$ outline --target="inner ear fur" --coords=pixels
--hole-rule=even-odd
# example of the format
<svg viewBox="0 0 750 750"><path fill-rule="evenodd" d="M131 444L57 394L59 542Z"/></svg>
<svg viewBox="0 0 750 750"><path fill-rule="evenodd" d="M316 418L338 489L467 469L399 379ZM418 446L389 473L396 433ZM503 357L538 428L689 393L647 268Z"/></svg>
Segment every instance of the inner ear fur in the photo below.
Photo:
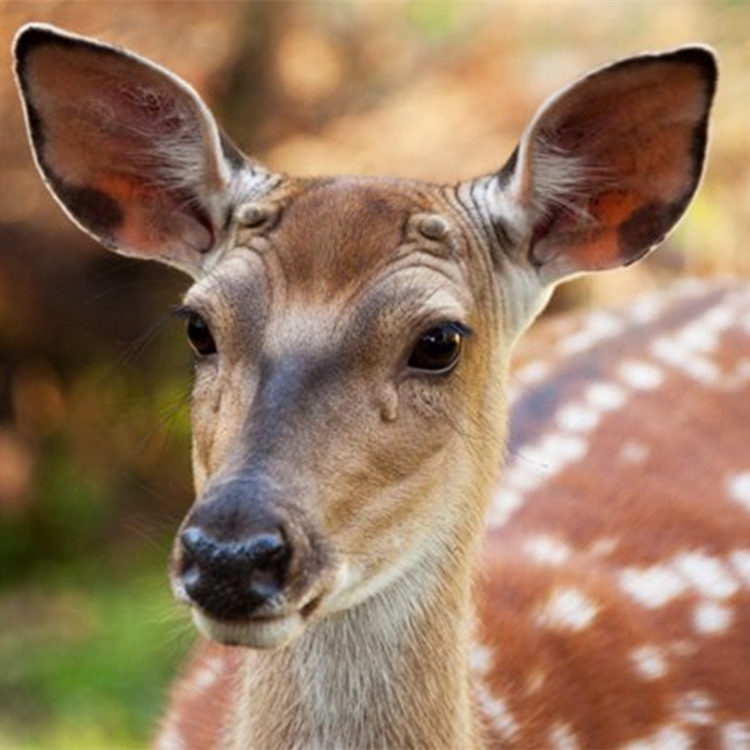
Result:
<svg viewBox="0 0 750 750"><path fill-rule="evenodd" d="M15 42L16 72L36 162L49 188L73 220L105 245L124 254L160 259L194 274L203 257L215 247L229 209L227 195L233 172L243 168L244 159L221 134L207 108L190 86L166 70L131 53L43 25L29 25L20 32Z"/></svg>
<svg viewBox="0 0 750 750"><path fill-rule="evenodd" d="M692 46L661 54L649 54L627 59L595 71L552 97L543 105L526 130L516 153L498 178L504 184L505 200L530 261L549 278L631 264L661 241L685 211L700 181L706 148L709 114L717 79L716 59L708 47Z"/></svg>

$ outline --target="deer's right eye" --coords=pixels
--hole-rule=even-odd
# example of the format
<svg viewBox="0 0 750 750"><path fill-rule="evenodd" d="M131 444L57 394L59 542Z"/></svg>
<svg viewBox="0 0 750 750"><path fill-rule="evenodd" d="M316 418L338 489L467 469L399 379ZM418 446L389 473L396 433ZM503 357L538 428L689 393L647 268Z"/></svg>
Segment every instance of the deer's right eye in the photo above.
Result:
<svg viewBox="0 0 750 750"><path fill-rule="evenodd" d="M187 323L187 334L191 345L197 354L203 356L207 356L216 353L217 349L212 335L207 323L201 316L196 313L191 313L188 318Z"/></svg>

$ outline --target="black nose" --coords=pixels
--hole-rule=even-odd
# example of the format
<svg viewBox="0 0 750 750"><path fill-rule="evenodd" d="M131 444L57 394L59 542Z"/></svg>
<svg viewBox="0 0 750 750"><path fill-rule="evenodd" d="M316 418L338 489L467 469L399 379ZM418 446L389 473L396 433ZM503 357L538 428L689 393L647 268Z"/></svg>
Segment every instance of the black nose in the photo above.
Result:
<svg viewBox="0 0 750 750"><path fill-rule="evenodd" d="M290 548L281 529L266 531L235 540L218 540L198 526L191 526L184 530L180 537L182 552L182 579L185 590L189 597L209 615L222 620L246 619L260 607L279 595L284 587L290 559Z"/></svg>

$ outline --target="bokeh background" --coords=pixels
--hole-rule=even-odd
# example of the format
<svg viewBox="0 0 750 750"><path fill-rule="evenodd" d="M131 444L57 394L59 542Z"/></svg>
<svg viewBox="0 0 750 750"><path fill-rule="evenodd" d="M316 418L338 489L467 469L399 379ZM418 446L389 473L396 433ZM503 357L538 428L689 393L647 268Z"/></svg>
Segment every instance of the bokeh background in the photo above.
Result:
<svg viewBox="0 0 750 750"><path fill-rule="evenodd" d="M452 180L484 173L502 165L536 106L553 90L589 68L623 55L700 40L717 48L722 68L708 171L692 210L661 251L634 268L566 286L553 300L552 315L585 305L621 303L637 292L689 275L750 275L750 4L742 1L578 2L304 2L0 2L0 616L0 748L99 749L144 748L163 703L166 688L194 636L187 617L171 604L164 567L172 533L190 502L188 401L190 358L181 325L168 314L187 283L175 271L106 254L71 225L43 188L31 162L11 73L10 42L20 24L38 19L134 49L181 74L203 94L234 141L274 169L303 174L354 172Z"/></svg>

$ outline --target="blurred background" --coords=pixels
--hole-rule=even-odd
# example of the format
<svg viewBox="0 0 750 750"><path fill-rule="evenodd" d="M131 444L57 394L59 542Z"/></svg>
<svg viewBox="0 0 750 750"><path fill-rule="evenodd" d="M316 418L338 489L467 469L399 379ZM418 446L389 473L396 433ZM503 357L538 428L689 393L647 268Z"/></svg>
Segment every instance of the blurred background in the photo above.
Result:
<svg viewBox="0 0 750 750"><path fill-rule="evenodd" d="M176 71L202 93L234 141L274 169L301 174L355 172L454 181L501 167L537 105L556 88L593 66L637 52L701 40L717 48L722 69L707 176L689 214L661 251L637 267L569 285L553 299L550 315L583 306L620 303L639 291L692 275L750 275L750 2L712 0L708 2L410 2L0 2L0 342L0 748L107 749L146 747L169 682L193 639L192 625L171 602L164 573L171 536L191 501L188 414L190 357L181 326L169 314L187 283L176 271L109 255L73 227L47 194L32 165L11 73L9 48L14 31L25 21L40 20L131 48Z"/></svg>

